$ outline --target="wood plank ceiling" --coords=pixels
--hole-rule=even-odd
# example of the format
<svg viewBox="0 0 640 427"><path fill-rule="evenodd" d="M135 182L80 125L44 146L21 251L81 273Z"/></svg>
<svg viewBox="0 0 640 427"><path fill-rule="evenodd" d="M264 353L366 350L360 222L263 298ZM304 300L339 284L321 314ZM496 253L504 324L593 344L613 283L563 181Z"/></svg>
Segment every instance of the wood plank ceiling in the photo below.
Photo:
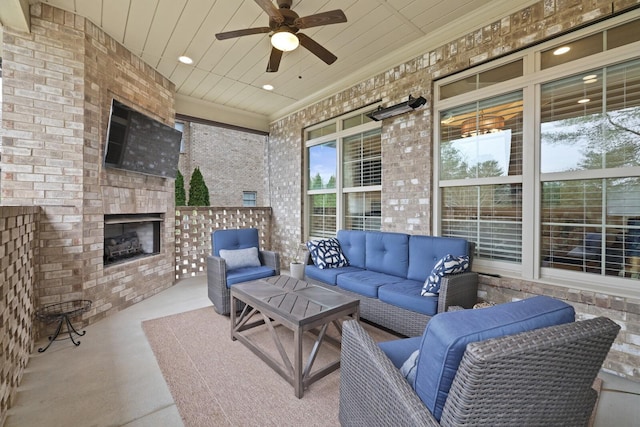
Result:
<svg viewBox="0 0 640 427"><path fill-rule="evenodd" d="M302 31L336 55L338 59L333 65L327 65L303 47L284 53L279 71L275 73L266 73L270 49L269 34L259 34L221 41L215 39L215 33L251 27L268 27L268 15L252 0L42 0L51 5L86 17L173 82L180 96L240 110L275 120L308 103L321 98L425 52L441 43L500 18L504 12L512 13L532 1L520 0L356 0L294 0L292 8L301 17L335 9L342 9L349 22L307 29ZM465 23L478 22L471 27L453 29L451 23L465 16ZM184 65L176 59L181 55L186 55L194 59L193 65ZM272 92L262 89L263 84L274 85ZM408 51L411 45L416 52ZM405 58L397 58L399 52Z"/></svg>

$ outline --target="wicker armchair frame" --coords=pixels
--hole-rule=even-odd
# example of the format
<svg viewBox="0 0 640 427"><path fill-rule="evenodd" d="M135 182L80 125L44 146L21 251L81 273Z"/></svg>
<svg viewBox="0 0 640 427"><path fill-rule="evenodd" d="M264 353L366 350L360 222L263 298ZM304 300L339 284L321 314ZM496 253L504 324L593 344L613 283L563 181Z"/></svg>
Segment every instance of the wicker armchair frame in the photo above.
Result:
<svg viewBox="0 0 640 427"><path fill-rule="evenodd" d="M208 296L214 305L214 309L218 314L226 315L230 315L230 289L227 287L226 264L224 259L220 257L209 255L207 259L207 274ZM259 252L259 258L262 265L271 267L275 269L275 275L280 275L280 260L279 253L271 251L263 250ZM243 308L239 302L234 310L239 311Z"/></svg>
<svg viewBox="0 0 640 427"><path fill-rule="evenodd" d="M340 385L340 421L343 426L452 426L456 425L491 426L538 425L587 426L598 396L592 385L620 328L614 321L601 317L469 344L464 355L447 398L440 422L435 419L406 380L357 321L348 321L343 324Z"/></svg>

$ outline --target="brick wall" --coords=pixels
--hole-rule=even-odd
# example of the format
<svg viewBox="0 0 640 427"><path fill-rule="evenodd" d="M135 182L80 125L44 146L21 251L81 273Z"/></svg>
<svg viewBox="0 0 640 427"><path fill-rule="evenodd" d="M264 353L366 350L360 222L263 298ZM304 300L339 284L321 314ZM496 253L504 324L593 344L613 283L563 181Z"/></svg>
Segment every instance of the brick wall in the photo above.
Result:
<svg viewBox="0 0 640 427"><path fill-rule="evenodd" d="M612 2L585 0L542 0L509 16L499 17L487 26L470 30L467 34L438 47L275 122L271 125L268 149L271 204L273 211L274 250L279 251L285 260L291 259L295 250L295 242L302 241L303 179L303 128L362 107L381 98L384 106L404 101L409 94L425 97L431 106L433 80L509 52L529 46L538 41L637 4L635 0L617 0ZM426 108L383 121L382 133L383 178L382 187L382 230L420 234L431 234L432 119L430 109ZM640 380L640 300L605 294L597 294L549 284L510 279L491 279L483 276L481 280L481 295L498 302L540 294L550 294L566 300L575 306L580 318L603 314L617 321L623 328L604 367L625 376Z"/></svg>
<svg viewBox="0 0 640 427"><path fill-rule="evenodd" d="M175 226L173 181L119 170L105 169L102 165L110 106L112 97L167 124L174 124L174 85L129 52L89 21L67 12L39 3L31 6L31 33L21 33L8 28L4 29L3 86L3 135L0 186L3 204L41 206L39 268L35 291L36 306L75 299L93 300L92 310L83 315L84 323L92 323L171 286L174 280L174 256ZM164 213L161 253L144 259L103 268L104 215L120 213Z"/></svg>
<svg viewBox="0 0 640 427"><path fill-rule="evenodd" d="M264 151L267 137L263 135L232 129L192 122L185 122L185 152L181 154L179 166L181 172L185 178L185 190L188 198L190 176L195 168L199 166L210 194L210 201L212 206L224 206L229 207L242 206L243 198L243 191L254 191L257 195L256 206L265 206L267 188L264 170Z"/></svg>
<svg viewBox="0 0 640 427"><path fill-rule="evenodd" d="M10 207L0 206L0 326L2 330L0 336L0 425L4 425L8 409L12 402L16 390L19 385L33 347L35 332L33 322L35 310L35 298L33 285L38 267L36 261L38 246L37 224L40 210L38 207Z"/></svg>

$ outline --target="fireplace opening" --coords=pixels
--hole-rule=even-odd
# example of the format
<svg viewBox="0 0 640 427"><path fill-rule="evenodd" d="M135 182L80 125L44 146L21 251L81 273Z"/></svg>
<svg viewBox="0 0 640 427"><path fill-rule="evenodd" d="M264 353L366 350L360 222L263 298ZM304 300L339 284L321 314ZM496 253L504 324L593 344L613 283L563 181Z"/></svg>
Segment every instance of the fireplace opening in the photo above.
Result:
<svg viewBox="0 0 640 427"><path fill-rule="evenodd" d="M154 255L160 253L161 239L161 225L163 221L163 214L121 214L105 215L104 220L104 256L103 261L105 266L117 263Z"/></svg>

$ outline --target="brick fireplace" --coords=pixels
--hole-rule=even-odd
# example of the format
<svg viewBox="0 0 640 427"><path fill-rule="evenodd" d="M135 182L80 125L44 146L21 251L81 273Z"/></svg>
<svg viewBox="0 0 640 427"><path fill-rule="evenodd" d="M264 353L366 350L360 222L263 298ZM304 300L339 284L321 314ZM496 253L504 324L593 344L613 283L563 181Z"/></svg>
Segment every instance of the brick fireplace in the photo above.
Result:
<svg viewBox="0 0 640 427"><path fill-rule="evenodd" d="M41 3L31 5L31 33L21 33L8 28L4 30L3 81L4 127L1 187L3 205L42 206L39 234L41 245L38 250L35 295L36 306L74 299L88 299L93 301L92 309L83 316L88 324L168 288L175 282L175 242L174 180L103 168L103 159L110 105L113 98L171 126L174 119L174 85L86 19ZM114 265L104 264L104 242L117 232L131 228L122 224L133 217L152 227L151 249L145 248L144 256L120 260ZM121 218L118 230L110 223ZM138 234L148 233L147 225Z"/></svg>

